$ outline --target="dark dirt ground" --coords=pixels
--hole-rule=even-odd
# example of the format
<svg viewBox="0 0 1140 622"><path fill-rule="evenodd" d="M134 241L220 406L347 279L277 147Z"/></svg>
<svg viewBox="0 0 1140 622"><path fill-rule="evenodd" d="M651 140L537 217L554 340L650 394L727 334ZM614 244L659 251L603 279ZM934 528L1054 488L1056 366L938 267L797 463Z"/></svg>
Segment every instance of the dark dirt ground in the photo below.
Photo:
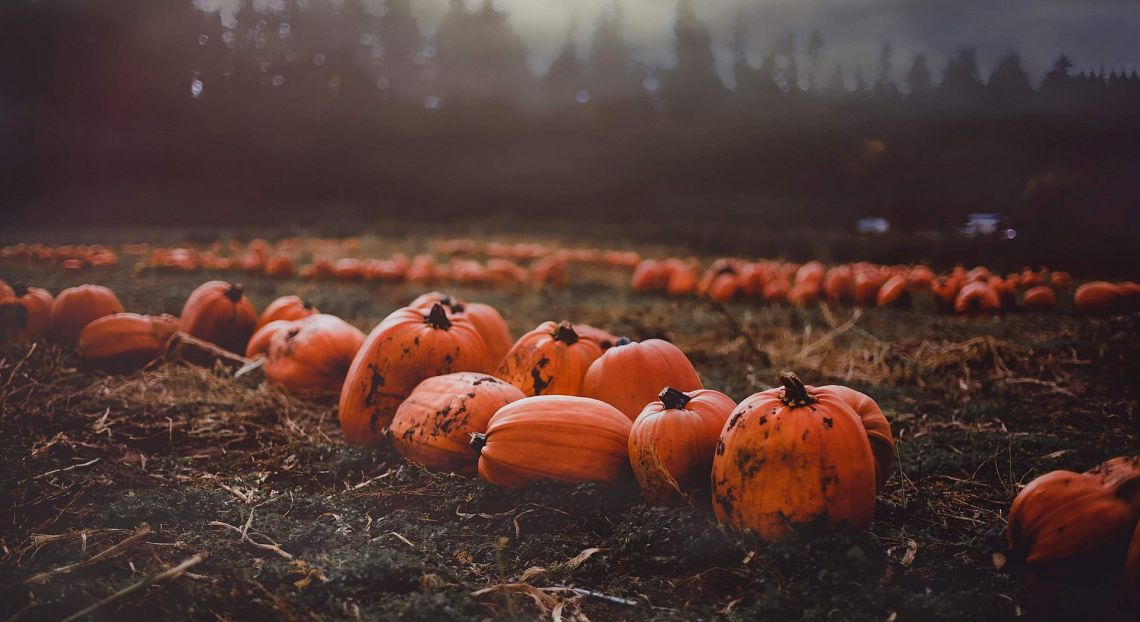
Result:
<svg viewBox="0 0 1140 622"><path fill-rule="evenodd" d="M177 579L151 585L106 605L85 619L303 620L316 619L561 619L920 620L1011 620L1023 612L1016 571L1001 555L1006 511L1015 493L1032 478L1054 469L1084 470L1108 458L1140 451L1140 415L1137 411L1140 314L1081 319L1064 308L1051 315L972 320L937 315L920 299L913 310L793 309L740 302L723 311L703 301L636 295L624 287L625 271L576 268L565 291L445 288L463 297L497 305L517 336L547 318L587 322L634 338L667 337L688 353L707 384L739 400L770 385L779 369L793 369L810 383L846 383L875 397L890 419L899 446L896 471L880 494L875 523L868 533L824 535L812 527L774 546L719 529L706 509L658 509L643 504L633 483L609 490L548 484L506 492L463 477L434 474L404 463L392 451L350 448L340 443L334 404L306 402L210 371L171 365L123 376L83 370L74 351L43 343L0 350L0 617L26 620L60 619L200 553L207 557ZM280 293L297 293L365 330L424 289L412 286L267 280L229 274L148 272L132 278L127 257L123 267L69 274L45 267L0 264L0 278L58 289L85 281L114 287L129 311L178 313L186 294L209 277L242 280L259 309ZM122 554L33 583L29 577L82 561L127 538L145 523L149 530ZM1086 577L1094 590L1105 578Z"/></svg>

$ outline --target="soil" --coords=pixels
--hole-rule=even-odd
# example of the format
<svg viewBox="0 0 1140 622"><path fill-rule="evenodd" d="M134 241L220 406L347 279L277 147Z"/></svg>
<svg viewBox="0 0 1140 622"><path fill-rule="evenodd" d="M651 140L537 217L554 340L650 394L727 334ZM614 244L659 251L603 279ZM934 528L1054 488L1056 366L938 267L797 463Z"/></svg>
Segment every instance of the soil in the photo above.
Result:
<svg viewBox="0 0 1140 622"><path fill-rule="evenodd" d="M772 546L719 527L706 507L656 508L643 503L632 479L613 489L547 483L507 492L468 478L429 472L401 460L392 450L348 447L339 438L335 404L303 401L221 371L167 364L121 376L85 369L74 349L43 342L0 350L0 616L24 620L61 619L196 555L206 556L184 574L114 599L81 619L299 620L340 619L478 620L554 618L595 620L1012 620L1024 613L1080 619L1080 610L1035 611L1021 599L1019 564L1005 556L1004 521L1011 499L1024 484L1051 469L1085 470L1106 459L1139 451L1140 314L1080 318L1065 307L1047 315L1011 314L996 320L940 316L922 298L909 310L797 309L742 303L720 307L704 301L632 294L624 270L578 266L565 291L447 287L453 295L498 306L516 336L547 319L586 322L635 339L665 336L688 353L706 384L738 400L769 387L781 369L792 369L811 384L843 383L873 396L889 417L899 447L895 471L879 496L875 521L868 533L829 533L815 524ZM0 278L58 290L85 281L112 286L129 311L178 314L186 295L201 281L238 274L148 271L132 275L130 257L121 267L70 273L43 266L0 264ZM422 287L239 277L259 309L279 294L296 293L367 331L388 313L423 291ZM1112 579L1092 573L1075 579L1084 609ZM145 526L151 531L127 543L121 555L90 559ZM72 571L34 579L35 575L82 562Z"/></svg>

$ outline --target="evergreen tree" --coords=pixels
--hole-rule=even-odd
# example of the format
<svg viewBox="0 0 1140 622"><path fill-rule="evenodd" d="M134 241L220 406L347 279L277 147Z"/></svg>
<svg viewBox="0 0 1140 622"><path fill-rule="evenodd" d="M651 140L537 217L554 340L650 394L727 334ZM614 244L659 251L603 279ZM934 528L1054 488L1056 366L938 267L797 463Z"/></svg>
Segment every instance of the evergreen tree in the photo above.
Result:
<svg viewBox="0 0 1140 622"><path fill-rule="evenodd" d="M705 26L694 14L689 0L679 0L675 28L677 65L665 75L664 94L665 107L671 114L688 115L714 108L722 102L725 89L715 71L710 36Z"/></svg>
<svg viewBox="0 0 1140 622"><path fill-rule="evenodd" d="M808 43L807 52L810 62L808 78L808 90L814 92L820 88L818 73L820 69L820 62L824 48L824 42L819 30L813 30Z"/></svg>
<svg viewBox="0 0 1140 622"><path fill-rule="evenodd" d="M542 86L545 105L555 107L565 107L575 103L580 92L586 91L586 77L578 52L578 47L573 35L575 28L573 20L567 32L566 41L559 54L552 63L542 81Z"/></svg>
<svg viewBox="0 0 1140 622"><path fill-rule="evenodd" d="M626 46L622 37L624 13L616 2L607 7L600 17L590 50L587 78L587 88L591 102L595 102L644 100L645 93L641 83L641 79L634 70L630 53Z"/></svg>
<svg viewBox="0 0 1140 622"><path fill-rule="evenodd" d="M987 87L987 92L1000 104L1012 105L1021 102L1033 92L1029 77L1023 68L1019 54L1014 52L1007 55L1001 59L991 74Z"/></svg>
<svg viewBox="0 0 1140 622"><path fill-rule="evenodd" d="M911 69L908 72L906 80L907 88L912 96L922 96L928 93L932 87L931 75L927 63L926 55L920 53L915 56Z"/></svg>

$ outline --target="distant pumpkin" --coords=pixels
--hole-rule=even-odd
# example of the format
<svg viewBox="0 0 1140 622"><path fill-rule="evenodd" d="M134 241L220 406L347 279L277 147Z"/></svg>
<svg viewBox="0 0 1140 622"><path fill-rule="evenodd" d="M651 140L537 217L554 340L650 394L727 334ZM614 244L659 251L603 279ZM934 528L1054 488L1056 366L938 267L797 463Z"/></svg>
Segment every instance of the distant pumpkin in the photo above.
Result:
<svg viewBox="0 0 1140 622"><path fill-rule="evenodd" d="M272 321L283 320L297 320L320 313L315 306L296 295L286 295L276 299L267 306L261 313L255 326L256 331Z"/></svg>
<svg viewBox="0 0 1140 622"><path fill-rule="evenodd" d="M47 332L51 319L51 311L54 300L50 292L44 289L26 286L17 282L9 291L11 296L5 298L4 292L0 291L0 343L14 343L37 340Z"/></svg>
<svg viewBox="0 0 1140 622"><path fill-rule="evenodd" d="M1077 288L1074 298L1074 303L1077 310L1084 313L1104 313L1112 310L1122 297L1123 291L1117 284L1104 281L1093 281L1084 284Z"/></svg>
<svg viewBox="0 0 1140 622"><path fill-rule="evenodd" d="M77 341L80 333L87 324L102 317L123 312L124 308L113 291L105 287L97 285L83 285L69 288L60 292L53 302L50 321L50 331L54 338L64 343L73 344Z"/></svg>

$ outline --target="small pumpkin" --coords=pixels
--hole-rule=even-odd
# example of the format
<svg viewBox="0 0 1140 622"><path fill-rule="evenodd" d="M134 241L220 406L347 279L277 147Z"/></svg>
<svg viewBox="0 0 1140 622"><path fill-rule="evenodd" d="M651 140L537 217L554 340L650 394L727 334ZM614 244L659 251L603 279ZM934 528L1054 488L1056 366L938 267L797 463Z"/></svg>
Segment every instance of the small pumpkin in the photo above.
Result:
<svg viewBox="0 0 1140 622"><path fill-rule="evenodd" d="M398 407L418 384L429 377L464 371L485 373L489 367L484 342L472 322L460 314L449 315L442 304L436 303L428 310L407 307L396 310L372 330L355 356L342 387L339 405L339 417L345 441L351 444L378 445Z"/></svg>
<svg viewBox="0 0 1140 622"><path fill-rule="evenodd" d="M580 395L584 378L591 364L602 355L602 348L594 339L582 338L570 322L555 323L549 320L520 338L502 360L494 375L516 386L528 396L543 395Z"/></svg>
<svg viewBox="0 0 1140 622"><path fill-rule="evenodd" d="M596 482L603 485L612 485L628 473L629 464L627 444L631 426L630 419L613 407L601 401L576 396L542 395L518 400L503 407L491 417L485 434L474 434L471 443L479 452L478 470L480 478L494 485L513 488L544 479L571 483Z"/></svg>
<svg viewBox="0 0 1140 622"><path fill-rule="evenodd" d="M313 397L339 393L351 364L365 337L362 331L335 316L324 314L319 314L281 324L274 322L264 328L274 329L266 351L266 362L263 369L267 381L281 387L298 396Z"/></svg>
<svg viewBox="0 0 1140 622"><path fill-rule="evenodd" d="M60 342L72 344L76 342L82 329L91 322L102 317L124 312L123 306L113 291L105 287L97 285L81 285L61 291L53 302L50 319L50 333Z"/></svg>
<svg viewBox="0 0 1140 622"><path fill-rule="evenodd" d="M143 366L157 357L172 334L178 330L178 318L169 315L153 316L130 313L117 313L97 319L85 326L79 335L78 347L85 362L91 366L114 370L132 369Z"/></svg>
<svg viewBox="0 0 1140 622"><path fill-rule="evenodd" d="M297 320L320 313L315 306L296 295L286 295L276 299L265 308L260 315L255 326L255 332L271 322L279 320Z"/></svg>
<svg viewBox="0 0 1140 622"><path fill-rule="evenodd" d="M419 384L397 410L389 428L389 435L395 449L402 457L430 469L472 475L477 473L479 451L470 445L471 434L485 433L490 419L502 407L525 397L519 389L504 381L486 374L462 372L428 378Z"/></svg>
<svg viewBox="0 0 1140 622"><path fill-rule="evenodd" d="M648 404L632 424L628 444L629 460L635 477L647 501L656 505L676 505L686 502L692 503L695 495L707 492L713 457L720 432L735 406L732 399L718 391L702 389L690 392L683 392L671 387L667 387L659 393L659 400Z"/></svg>
<svg viewBox="0 0 1140 622"><path fill-rule="evenodd" d="M994 315L1000 312L1001 302L997 291L989 282L977 281L972 281L963 286L956 296L954 303L954 309L957 314L973 317L984 315Z"/></svg>
<svg viewBox="0 0 1140 622"><path fill-rule="evenodd" d="M591 364L582 382L581 395L603 401L612 405L632 420L636 419L647 405L655 401L662 387L674 387L681 391L695 391L704 387L692 364L681 350L673 344L660 339L650 339L640 342L622 339Z"/></svg>
<svg viewBox="0 0 1140 622"><path fill-rule="evenodd" d="M1118 285L1104 281L1093 281L1084 284L1077 288L1074 298L1074 303L1077 310L1084 313L1101 313L1110 311L1118 303L1122 296L1122 290Z"/></svg>
<svg viewBox="0 0 1140 622"><path fill-rule="evenodd" d="M650 259L645 259L640 262L635 269L631 278L631 285L634 291L644 293L661 290L665 288L670 277L669 265Z"/></svg>
<svg viewBox="0 0 1140 622"><path fill-rule="evenodd" d="M1056 305L1056 297L1052 288L1045 285L1040 285L1029 288L1023 295L1022 304L1026 310L1037 312L1050 311L1054 309Z"/></svg>
<svg viewBox="0 0 1140 622"><path fill-rule="evenodd" d="M810 391L793 373L785 372L779 376L784 387L758 393L744 400L730 416L715 450L712 472L714 513L719 521L737 529L751 529L768 542L789 534L792 526L823 519L831 526L864 529L870 526L874 511L877 469L865 428L844 397L824 386Z"/></svg>
<svg viewBox="0 0 1140 622"><path fill-rule="evenodd" d="M12 293L6 298L4 292L0 292L0 343L14 343L37 340L45 334L50 324L52 307L54 300L50 292L41 288L30 287L17 283L7 291Z"/></svg>
<svg viewBox="0 0 1140 622"><path fill-rule="evenodd" d="M622 338L607 331L585 324L574 324L573 327L581 338L592 340L599 345L602 351L606 351L615 345Z"/></svg>
<svg viewBox="0 0 1140 622"><path fill-rule="evenodd" d="M420 296L410 303L409 307L418 308L425 307L430 309L431 305L437 302L441 303L454 314L463 314L470 320L484 341L489 363L496 367L510 349L514 342L506 321L496 308L488 304L473 302L466 302L458 298L439 292L431 292Z"/></svg>
<svg viewBox="0 0 1140 622"><path fill-rule="evenodd" d="M824 294L828 301L838 303L854 303L854 280L849 266L837 266L827 271L824 277L823 284Z"/></svg>
<svg viewBox="0 0 1140 622"><path fill-rule="evenodd" d="M181 331L235 353L243 353L256 325L258 317L254 306L244 295L242 285L218 281L209 281L195 289L188 298L183 308L180 320Z"/></svg>
<svg viewBox="0 0 1140 622"><path fill-rule="evenodd" d="M740 288L737 274L730 272L723 272L712 279L707 288L706 294L709 299L722 304L730 302L736 298Z"/></svg>

